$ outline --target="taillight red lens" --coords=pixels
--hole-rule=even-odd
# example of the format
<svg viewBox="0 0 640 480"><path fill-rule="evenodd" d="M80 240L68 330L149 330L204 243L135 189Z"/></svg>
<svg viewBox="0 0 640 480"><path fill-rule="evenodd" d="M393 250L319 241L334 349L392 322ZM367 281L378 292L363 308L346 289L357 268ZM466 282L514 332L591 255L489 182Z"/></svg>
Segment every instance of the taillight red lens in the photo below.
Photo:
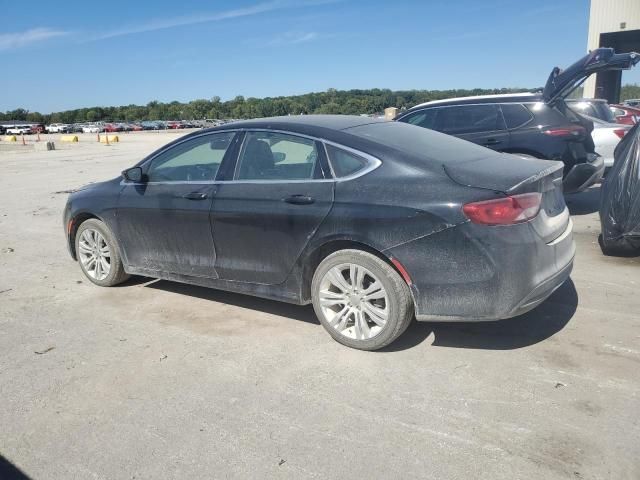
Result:
<svg viewBox="0 0 640 480"><path fill-rule="evenodd" d="M625 135L627 131L628 130L622 129L615 129L614 132L618 137L622 139Z"/></svg>
<svg viewBox="0 0 640 480"><path fill-rule="evenodd" d="M463 213L474 223L488 225L508 225L526 222L536 216L540 209L542 197L541 193L526 193L497 199L470 203L463 205Z"/></svg>
<svg viewBox="0 0 640 480"><path fill-rule="evenodd" d="M580 137L586 135L586 130L581 126L574 125L576 126L570 126L558 128L551 128L543 131L546 135L558 137Z"/></svg>

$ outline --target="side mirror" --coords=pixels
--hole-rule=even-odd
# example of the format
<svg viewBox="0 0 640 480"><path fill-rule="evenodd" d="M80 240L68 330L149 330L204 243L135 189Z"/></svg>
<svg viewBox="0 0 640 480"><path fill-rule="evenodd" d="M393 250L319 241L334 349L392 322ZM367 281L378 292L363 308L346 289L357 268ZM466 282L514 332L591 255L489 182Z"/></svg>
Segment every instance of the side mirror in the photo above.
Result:
<svg viewBox="0 0 640 480"><path fill-rule="evenodd" d="M122 174L123 178L126 180L137 183L141 182L143 176L141 167L133 167L123 171Z"/></svg>

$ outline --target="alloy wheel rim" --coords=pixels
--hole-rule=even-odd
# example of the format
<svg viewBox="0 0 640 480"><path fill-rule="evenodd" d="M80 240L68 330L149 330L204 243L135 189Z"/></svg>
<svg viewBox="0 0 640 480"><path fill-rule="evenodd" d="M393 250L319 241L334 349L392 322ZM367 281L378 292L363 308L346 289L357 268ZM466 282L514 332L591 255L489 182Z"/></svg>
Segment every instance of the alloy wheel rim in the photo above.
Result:
<svg viewBox="0 0 640 480"><path fill-rule="evenodd" d="M345 263L333 267L325 273L320 283L319 299L320 309L325 320L329 325L342 335L348 338L356 340L367 340L379 335L386 326L389 314L389 303L387 293L382 283L372 272L360 265L349 263Z"/></svg>
<svg viewBox="0 0 640 480"><path fill-rule="evenodd" d="M103 280L109 275L111 267L111 254L109 246L104 237L99 231L92 229L85 229L82 233L79 239L78 246L78 252L82 266L87 275L96 280Z"/></svg>

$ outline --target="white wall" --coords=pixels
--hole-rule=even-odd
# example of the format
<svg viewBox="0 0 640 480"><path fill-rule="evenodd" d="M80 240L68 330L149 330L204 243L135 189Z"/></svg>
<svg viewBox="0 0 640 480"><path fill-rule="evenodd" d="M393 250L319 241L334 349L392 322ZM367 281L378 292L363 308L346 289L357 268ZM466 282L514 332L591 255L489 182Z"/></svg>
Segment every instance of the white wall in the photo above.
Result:
<svg viewBox="0 0 640 480"><path fill-rule="evenodd" d="M591 0L589 29L587 50L592 50L599 47L600 33L623 31L620 27L621 22L626 22L626 28L623 30L633 30L640 29L640 0ZM588 98L593 98L595 94L595 82L596 78L594 74L585 82L584 91L584 96Z"/></svg>

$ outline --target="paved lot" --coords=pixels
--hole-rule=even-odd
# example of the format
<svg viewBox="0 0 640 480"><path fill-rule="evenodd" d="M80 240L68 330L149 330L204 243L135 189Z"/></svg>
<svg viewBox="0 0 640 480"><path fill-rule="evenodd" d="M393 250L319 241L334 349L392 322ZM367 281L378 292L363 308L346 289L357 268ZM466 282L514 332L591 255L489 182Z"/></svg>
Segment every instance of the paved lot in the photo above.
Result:
<svg viewBox="0 0 640 480"><path fill-rule="evenodd" d="M383 352L367 353L348 349L329 339L310 309L163 281L136 279L114 289L98 288L86 281L65 250L61 220L67 190L88 182L112 178L147 152L177 136L176 132L121 135L121 143L108 147L95 143L95 135L83 135L78 145L52 152L0 153L0 456L33 479L272 478L639 479L640 469L640 259L603 258L597 245L599 188L568 198L574 217L578 251L573 278L539 308L520 318L485 324L414 323L401 339Z"/></svg>

